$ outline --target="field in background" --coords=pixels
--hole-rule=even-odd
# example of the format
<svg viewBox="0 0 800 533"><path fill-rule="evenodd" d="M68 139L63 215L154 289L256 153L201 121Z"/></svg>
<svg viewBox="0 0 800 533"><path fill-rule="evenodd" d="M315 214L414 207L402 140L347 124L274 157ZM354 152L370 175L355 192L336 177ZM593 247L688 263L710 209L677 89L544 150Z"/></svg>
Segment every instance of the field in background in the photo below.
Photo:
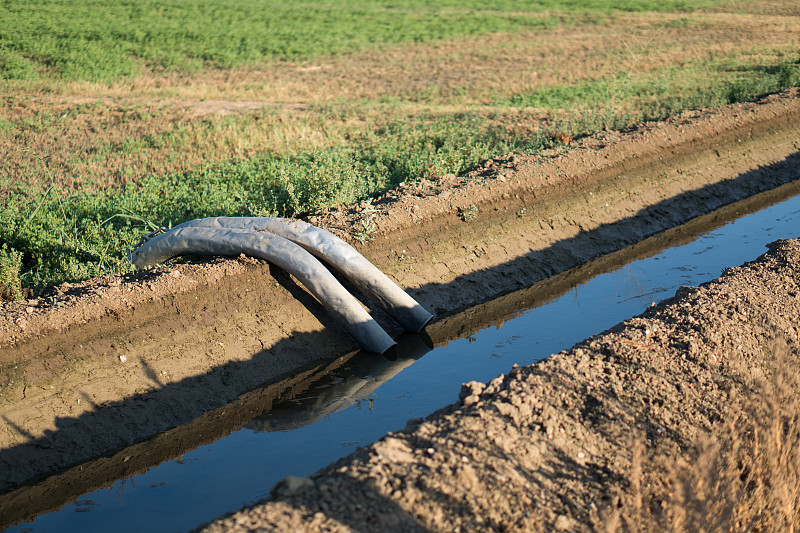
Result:
<svg viewBox="0 0 800 533"><path fill-rule="evenodd" d="M607 13L617 11L686 11L715 4L717 0L539 0L535 2L512 0L490 3L480 0L426 2L419 0L364 0L334 4L318 2L290 3L271 0L172 0L82 1L29 0L5 2L0 37L4 47L0 75L6 79L35 79L106 80L142 74L145 70L168 71L199 71L209 67L226 68L262 64L267 60L298 60L343 55L388 44L452 39L466 35L514 31L522 28L554 26L573 13Z"/></svg>
<svg viewBox="0 0 800 533"><path fill-rule="evenodd" d="M607 128L616 129L694 108L725 104L800 85L800 7L778 0L757 2L588 0L565 2L438 2L435 9L420 1L292 4L233 0L156 2L152 1L22 2L0 3L0 287L0 296L19 297L21 287L35 294L56 283L129 270L123 252L151 228L209 215L294 215L363 198L405 181L466 172L487 158L509 152L534 152L546 147L569 148L570 139Z"/></svg>

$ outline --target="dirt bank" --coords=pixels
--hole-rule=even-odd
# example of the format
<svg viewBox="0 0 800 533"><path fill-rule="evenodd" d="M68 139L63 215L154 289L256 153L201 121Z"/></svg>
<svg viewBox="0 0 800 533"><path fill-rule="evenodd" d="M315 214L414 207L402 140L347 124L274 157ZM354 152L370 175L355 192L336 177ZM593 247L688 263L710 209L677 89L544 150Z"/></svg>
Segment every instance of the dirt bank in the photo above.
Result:
<svg viewBox="0 0 800 533"><path fill-rule="evenodd" d="M352 341L289 276L262 263L246 260L215 261L209 263L172 266L131 276L112 276L73 286L61 286L45 298L2 304L0 327L0 493L101 456L113 453L237 399L241 394L265 382L277 382L302 370L315 372L352 348ZM442 319L449 314L528 285L740 199L793 182L800 164L800 91L794 90L758 102L684 114L666 123L644 125L632 131L593 136L535 157L510 156L492 161L467 177L444 176L437 181L411 184L374 201L310 217L310 221L338 232L360 246L363 252ZM388 318L377 314L389 330L398 331Z"/></svg>
<svg viewBox="0 0 800 533"><path fill-rule="evenodd" d="M58 508L88 492L110 486L117 480L144 473L151 467L182 456L197 447L213 442L241 428L256 416L268 412L273 419L275 403L314 395L313 388L324 398L333 398L333 404L326 403L308 413L314 419L323 416L343 400L339 382L337 367L348 366L347 374L359 382L359 398L364 394L363 383L367 381L380 383L388 369L395 373L434 347L446 345L452 340L465 338L487 327L501 327L504 322L517 316L519 311L536 307L563 295L600 274L613 271L633 261L653 256L670 247L687 243L698 235L717 229L728 221L770 206L789 195L800 193L800 183L794 182L757 195L694 219L688 223L658 234L616 252L608 254L525 288L438 319L426 328L427 335L406 335L399 338L400 344L390 360L365 353L349 353L319 366L293 374L240 396L237 401L209 411L185 424L123 449L109 457L99 457L52 476L40 483L22 487L0 496L0 523L15 523ZM85 421L70 428L63 428L55 437L63 441L75 440L82 442L79 432L104 420L101 414L115 409L99 410L94 422ZM118 427L122 420L118 414L108 414L107 431ZM296 425L303 422L295 412L289 422ZM25 449L20 449L21 462L31 454ZM12 452L7 451L9 462L13 462ZM36 441L41 446L53 443Z"/></svg>
<svg viewBox="0 0 800 533"><path fill-rule="evenodd" d="M682 288L674 297L621 324L539 364L514 369L486 384L474 382L464 385L460 401L421 420L410 421L406 428L354 453L309 478L289 478L276 488L275 499L214 522L204 532L272 530L299 531L568 531L609 530L624 523L620 516L626 505L620 496L630 493L643 499L638 511L652 518L668 514L669 471L662 468L672 458L696 458L707 435L715 434L734 411L740 411L760 379L776 372L776 351L798 363L800 339L800 239L772 243L769 252L754 262L728 270L718 279L699 288ZM626 524L633 530L640 530L634 520ZM751 516L769 512L753 509Z"/></svg>

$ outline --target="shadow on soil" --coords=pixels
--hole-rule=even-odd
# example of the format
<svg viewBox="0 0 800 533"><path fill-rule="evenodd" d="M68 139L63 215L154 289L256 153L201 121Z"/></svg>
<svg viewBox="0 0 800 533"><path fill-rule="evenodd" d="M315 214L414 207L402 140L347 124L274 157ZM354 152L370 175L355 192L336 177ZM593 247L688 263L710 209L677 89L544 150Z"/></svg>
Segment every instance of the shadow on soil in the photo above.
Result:
<svg viewBox="0 0 800 533"><path fill-rule="evenodd" d="M797 180L800 176L800 152L796 152L783 160L771 165L756 168L731 179L677 195L641 210L634 215L557 242L544 250L531 252L520 258L489 269L476 270L446 285L430 284L409 292L425 306L428 295L435 294L438 301L457 300L464 292L477 287L487 287L489 293L498 294L519 289L578 266L597 257L614 252L648 237L686 223L696 217L763 192L773 192L744 202L747 206L732 210L728 216L734 217L762 208L800 192ZM675 244L680 244L682 231L671 233ZM431 309L438 314L450 312L445 309ZM719 213L711 213L712 220L724 216ZM772 190L786 184L786 189Z"/></svg>
<svg viewBox="0 0 800 533"><path fill-rule="evenodd" d="M207 398L209 383L224 383L247 375L249 379L274 351L299 351L304 347L330 344L329 338L343 334L341 328L330 320L316 301L285 274L271 267L274 278L316 315L329 331L314 333L300 333L252 356L248 361L227 363L204 375L165 385L154 375L157 390L100 406L76 418L57 419L57 428L37 438L27 434L28 443L0 451L0 529L62 506L81 494L113 483L235 431L282 400L292 398L349 361L371 367L365 362L371 357L390 369L389 360L412 360L425 354L416 338L413 355L404 355L401 350L387 358L351 353L337 357L318 353L316 361L298 367L286 377L246 394L220 409L220 398ZM436 346L478 329L497 319L563 294L577 284L636 258L650 256L668 247L692 240L699 233L724 224L729 219L764 208L800 192L800 151L778 163L741 174L737 178L678 195L642 210L633 216L579 235L495 268L469 273L449 284L429 284L412 293L425 306L428 294L437 293L437 301L481 287L471 308L459 310L445 309L427 331ZM399 507L386 515L396 517L402 526L425 530ZM313 406L308 413L292 415L301 418L287 424L311 423L325 412ZM397 505L365 487L365 497L383 499L387 509ZM104 450L87 463L85 448ZM328 516L348 524L348 517L334 512ZM726 205L721 211L699 216ZM206 414L195 414L199 406ZM385 380L395 375L389 370Z"/></svg>

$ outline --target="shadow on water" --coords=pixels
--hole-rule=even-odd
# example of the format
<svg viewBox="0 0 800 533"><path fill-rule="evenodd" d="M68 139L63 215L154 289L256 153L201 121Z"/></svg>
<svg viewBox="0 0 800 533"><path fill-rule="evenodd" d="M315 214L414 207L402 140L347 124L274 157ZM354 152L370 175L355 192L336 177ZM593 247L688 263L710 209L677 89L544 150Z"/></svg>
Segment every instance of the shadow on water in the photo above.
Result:
<svg viewBox="0 0 800 533"><path fill-rule="evenodd" d="M321 364L308 365L284 377L244 395L232 403L209 411L188 424L148 437L163 429L162 415L172 412L177 397L183 402L201 401L210 380L226 380L253 372L254 361L269 357L271 350L261 351L245 362L229 362L204 375L165 385L157 390L106 405L75 418L60 418L55 429L40 437L32 437L24 444L0 451L0 464L20 466L45 462L49 467L50 477L34 479L0 496L0 528L60 507L91 490L109 485L118 479L127 478L247 426L260 431L284 431L309 424L358 401L426 353L430 346L446 345L450 340L466 337L491 324L498 325L526 310L561 296L587 280L639 258L652 256L667 248L691 241L699 234L724 225L727 221L758 210L800 193L800 156L797 152L784 161L746 173L728 181L684 193L642 210L633 216L555 243L546 250L538 251L492 269L470 273L449 285L431 284L413 292L424 305L427 293L447 294L451 291L462 291L470 283L482 284L486 274L494 274L492 288L494 295L505 295L439 317L426 329L428 336L407 336L395 354L388 357L351 353L332 358ZM126 436L127 446L117 446L117 453L79 464L74 461L83 436L115 432L118 427L130 431L125 415L132 410L145 422L137 437ZM276 278L328 325L330 321L323 313L317 302L283 274L275 272ZM286 348L279 343L274 349L295 349L321 333L297 333ZM716 208L744 197L748 198L694 219L695 213ZM587 261L589 248L607 254ZM421 528L409 516L408 527ZM661 231L689 219L683 226ZM653 236L626 248L648 235Z"/></svg>
<svg viewBox="0 0 800 533"><path fill-rule="evenodd" d="M419 334L407 333L397 339L398 345L394 347L384 356L361 352L346 362L346 372L332 372L312 384L302 395L274 405L272 409L267 411L245 424L245 428L260 432L287 431L306 426L360 402L362 398L368 398L379 387L433 349L433 343L427 333L423 332Z"/></svg>

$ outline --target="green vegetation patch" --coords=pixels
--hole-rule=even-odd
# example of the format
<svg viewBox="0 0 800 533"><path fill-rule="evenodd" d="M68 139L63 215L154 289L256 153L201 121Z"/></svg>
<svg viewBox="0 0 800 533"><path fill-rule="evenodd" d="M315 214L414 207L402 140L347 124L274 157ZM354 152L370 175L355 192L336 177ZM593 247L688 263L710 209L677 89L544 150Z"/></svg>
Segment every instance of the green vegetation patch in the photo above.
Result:
<svg viewBox="0 0 800 533"><path fill-rule="evenodd" d="M205 164L189 172L147 178L110 191L66 193L53 186L45 192L16 195L0 211L0 241L24 252L21 277L23 285L39 291L58 282L81 280L111 272L130 271L125 259L125 249L137 242L143 233L161 226L170 226L190 219L209 216L293 216L332 205L359 200L402 182L423 177L433 179L447 173L463 173L494 154L540 148L546 140L538 137L511 144L500 127L488 127L476 115L455 115L445 117L422 119L412 123L394 122L333 149L301 152L291 155L255 158L235 163Z"/></svg>
<svg viewBox="0 0 800 533"><path fill-rule="evenodd" d="M501 115L466 113L398 119L352 137L349 141L332 148L250 158L239 162L204 164L189 172L150 177L110 191L66 193L56 188L14 196L0 211L0 243L9 246L5 261L14 266L15 249L23 252L22 263L15 268L22 285L38 292L55 283L81 280L106 273L129 271L124 254L146 231L205 216L295 216L337 204L355 202L403 182L421 178L434 179L447 173L462 174L490 157L510 152L533 152L556 143L557 133L564 132L573 137L588 134L608 126L623 127L646 118L657 118L686 108L716 105L800 85L800 65L787 64L756 68L722 61L715 76L703 83L678 83L682 78L669 68L648 83L638 78L600 80L577 86L562 86L512 97L513 104L549 108L557 119L538 132L520 136L507 128Z"/></svg>
<svg viewBox="0 0 800 533"><path fill-rule="evenodd" d="M143 68L192 71L206 66L225 67L262 64L275 60L301 60L353 52L385 44L450 39L467 35L553 26L562 20L549 12L688 11L720 2L716 0L543 0L528 2L521 0L424 2L419 0L342 2L336 3L313 1L300 3L246 0L4 0L0 6L0 79L26 80L57 78L71 80L100 80L139 75Z"/></svg>
<svg viewBox="0 0 800 533"><path fill-rule="evenodd" d="M558 85L520 93L498 99L498 104L547 109L576 117L587 131L572 131L573 135L589 133L600 127L619 129L642 120L659 120L687 109L716 106L750 100L791 87L800 86L800 63L785 63L766 66L752 63L745 58L730 56L718 61L703 61L667 67L656 72L631 76L626 74L568 85Z"/></svg>
<svg viewBox="0 0 800 533"><path fill-rule="evenodd" d="M15 300L22 297L21 283L19 278L22 267L22 254L13 248L9 248L5 243L0 248L0 300Z"/></svg>
<svg viewBox="0 0 800 533"><path fill-rule="evenodd" d="M249 0L29 0L0 0L0 77L15 80L45 79L44 83L6 83L20 94L7 102L15 115L0 119L0 140L12 155L28 151L32 141L43 152L52 136L68 132L83 151L66 149L67 156L80 153L80 160L44 153L18 158L0 178L0 298L18 298L26 289L38 294L55 284L131 270L124 253L147 231L204 216L293 216L366 198L403 182L467 172L489 158L509 152L535 152L605 128L620 129L642 120L662 118L683 110L751 99L800 84L796 49L775 51L746 43L725 57L714 45L708 59L672 59L648 72L625 73L623 60L616 75L547 87L562 76L542 78L542 86L511 94L517 84L500 85L503 94L493 97L488 90L472 98L448 100L446 81L418 85L420 93L355 101L343 96L324 106L304 106L302 116L267 110L224 118L150 120L135 110L106 109L101 104L80 104L58 112L43 106L26 108L26 90L60 85L53 80L114 80L152 70L190 70L264 65L277 61L301 61L405 42L455 39L461 36L602 21L607 13L626 11L688 11L721 2L714 0L539 0L461 1L425 2L421 0L287 3ZM94 179L96 169L112 161L120 167L121 181ZM69 189L52 174L60 161L81 175L59 174L71 180ZM692 18L655 18L675 29L691 24ZM592 69L564 69L567 75L585 78ZM174 174L145 168L190 168ZM236 160L195 162L247 153ZM232 148L214 152L215 141ZM170 161L170 165L147 167L152 162ZM136 122L128 129L117 127L129 120Z"/></svg>

